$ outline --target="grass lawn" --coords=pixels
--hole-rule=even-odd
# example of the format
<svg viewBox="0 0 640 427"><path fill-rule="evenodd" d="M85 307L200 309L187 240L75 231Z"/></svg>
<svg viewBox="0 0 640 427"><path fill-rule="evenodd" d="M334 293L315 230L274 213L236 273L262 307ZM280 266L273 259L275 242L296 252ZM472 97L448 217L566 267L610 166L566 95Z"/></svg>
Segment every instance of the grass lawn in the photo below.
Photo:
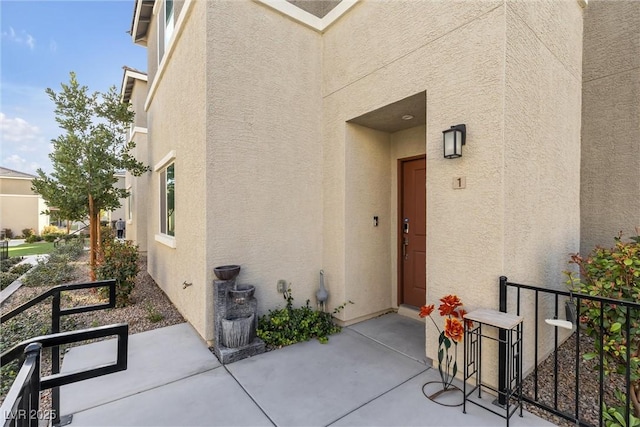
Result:
<svg viewBox="0 0 640 427"><path fill-rule="evenodd" d="M44 242L27 243L16 246L10 247L8 249L9 257L13 257L31 255L48 254L53 251L54 246L54 242L46 242L42 241Z"/></svg>

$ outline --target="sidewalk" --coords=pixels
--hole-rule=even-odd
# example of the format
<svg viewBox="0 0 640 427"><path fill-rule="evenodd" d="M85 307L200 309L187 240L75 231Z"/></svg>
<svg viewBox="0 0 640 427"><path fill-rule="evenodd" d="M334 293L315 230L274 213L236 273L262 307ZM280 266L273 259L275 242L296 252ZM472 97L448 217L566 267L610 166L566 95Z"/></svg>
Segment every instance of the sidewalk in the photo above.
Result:
<svg viewBox="0 0 640 427"><path fill-rule="evenodd" d="M437 370L428 368L423 362L424 324L419 321L391 314L342 329L342 333L330 337L328 345L312 341L297 344L223 366L208 349L193 328L187 323L129 336L129 370L62 387L61 392L61 415L74 413L71 426L235 426L393 426L488 426L503 425L505 420L474 405L467 405L467 414L462 414L462 407L448 408L429 401L422 393L422 384L439 378ZM66 354L62 371L66 372L109 362L115 359L115 339L74 348ZM551 424L525 412L524 419L514 415L510 421L512 426L542 426Z"/></svg>

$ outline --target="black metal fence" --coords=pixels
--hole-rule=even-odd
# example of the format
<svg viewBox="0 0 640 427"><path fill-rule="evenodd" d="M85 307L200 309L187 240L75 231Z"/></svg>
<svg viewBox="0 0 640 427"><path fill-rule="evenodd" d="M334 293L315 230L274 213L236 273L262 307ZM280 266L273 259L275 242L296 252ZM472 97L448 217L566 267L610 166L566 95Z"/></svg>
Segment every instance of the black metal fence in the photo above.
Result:
<svg viewBox="0 0 640 427"><path fill-rule="evenodd" d="M52 296L52 303L51 336L65 336L60 334L60 322L61 316L82 313L110 308L114 308L116 304L116 280L105 280L93 282L61 285L52 288L0 317L0 323L3 323ZM100 288L109 287L109 301L105 303L62 309L61 307L61 292L83 289ZM60 412L60 396L59 385L54 385L47 388L52 388L52 405L53 425L61 425ZM51 355L52 363L51 371L54 376L60 372L60 343L53 339ZM2 365L16 359L21 356L23 350L14 348L2 354ZM74 337L87 335L77 335L68 335ZM83 341L81 339L69 342ZM43 342L30 340L28 342ZM110 372L105 372L98 375L103 375ZM39 337L40 340L48 336ZM124 368L126 370L126 356ZM126 351L126 339L124 345ZM47 339L47 343L52 342Z"/></svg>
<svg viewBox="0 0 640 427"><path fill-rule="evenodd" d="M40 391L52 388L57 389L61 386L127 369L128 329L128 324L112 325L76 331L60 333L37 337L21 342L0 356L0 364L4 365L24 355L24 361L20 370L0 409L5 427L14 426L21 426L37 427L41 420L60 420L59 411L59 406L50 410L40 410ZM40 367L41 353L43 348L56 348L61 345L117 335L117 357L114 363L100 365L90 369L64 374L56 373L41 379ZM69 418L66 423L70 422Z"/></svg>
<svg viewBox="0 0 640 427"><path fill-rule="evenodd" d="M534 329L533 348L524 348L525 353L532 352L536 366L530 375L531 388L523 390L523 401L533 405L578 425L587 427L604 425L603 408L605 401L605 387L610 379L605 373L603 348L605 344L603 340L604 334L600 332L600 340L596 357L591 366L585 368L584 357L585 349L581 349L581 339L586 334L580 326L580 319L587 301L599 308L599 329L604 332L604 313L612 307L625 307L624 332L628 343L631 337L631 316L640 309L639 303L520 284L508 281L503 275L500 279L500 311L507 312L508 289L515 291L516 314L520 315L525 308L530 308L533 304L534 316L533 323ZM541 333L538 326L544 321L543 306L541 299L545 302L551 299L553 318L558 320L561 306L568 300L575 304L575 313L570 314L568 309L567 316L575 315L572 335L565 341L572 345L573 356L571 366L560 366L559 357L559 348L562 344L557 326L553 332L553 346L550 355L553 368L550 382L539 378L539 363L541 344L541 340L548 338L548 333ZM631 415L631 364L627 362L622 381L626 389L621 391L626 398L624 417L625 425L629 425ZM587 396L581 383L582 374L590 374L597 380L597 396L593 395ZM501 348L499 352L499 388L506 391L506 361ZM589 410L594 411L593 404L584 404L587 397L598 405L596 424L587 419L585 415ZM568 390L560 384L560 376L576 376L572 380L572 390ZM542 388L550 389L551 399L540 398ZM625 357L628 362L633 357L631 346L627 344Z"/></svg>
<svg viewBox="0 0 640 427"><path fill-rule="evenodd" d="M8 244L9 242L5 240L0 240L0 261L4 260L9 258L8 251Z"/></svg>

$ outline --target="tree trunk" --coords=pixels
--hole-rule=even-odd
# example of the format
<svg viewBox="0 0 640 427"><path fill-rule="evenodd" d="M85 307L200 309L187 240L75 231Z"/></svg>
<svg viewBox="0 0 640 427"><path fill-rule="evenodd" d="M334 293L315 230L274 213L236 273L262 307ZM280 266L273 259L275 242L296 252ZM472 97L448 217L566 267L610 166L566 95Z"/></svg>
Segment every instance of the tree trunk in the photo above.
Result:
<svg viewBox="0 0 640 427"><path fill-rule="evenodd" d="M96 226L96 219L95 208L93 198L90 194L89 197L89 219L90 223L89 228L89 242L90 240L89 252L90 277L92 281L96 281L96 276L95 271L96 263L97 245L98 231L99 227ZM99 226L99 220L98 223Z"/></svg>
<svg viewBox="0 0 640 427"><path fill-rule="evenodd" d="M71 224L70 220L67 219L66 224L66 230L67 228L66 234L68 235L70 234Z"/></svg>

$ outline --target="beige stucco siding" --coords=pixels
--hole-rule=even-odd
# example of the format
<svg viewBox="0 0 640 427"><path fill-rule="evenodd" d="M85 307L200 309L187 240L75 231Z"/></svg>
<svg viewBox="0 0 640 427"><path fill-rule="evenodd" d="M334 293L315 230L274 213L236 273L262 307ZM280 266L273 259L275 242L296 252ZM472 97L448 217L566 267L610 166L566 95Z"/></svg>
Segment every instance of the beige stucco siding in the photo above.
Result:
<svg viewBox="0 0 640 427"><path fill-rule="evenodd" d="M322 164L321 35L255 2L225 1L207 3L207 185L206 226L208 235L206 267L212 282L212 267L232 263L242 265L239 283L255 284L259 313L285 303L275 288L279 278L291 283L296 304L303 304L307 298L314 302L322 261ZM327 285L334 298L332 279L327 278Z"/></svg>
<svg viewBox="0 0 640 427"><path fill-rule="evenodd" d="M562 272L568 269L569 254L579 251L580 212L580 150L582 10L576 2L525 2L507 4L506 30L504 168L504 273L511 281L564 290L566 278ZM543 322L544 318L553 317L553 306L550 301L540 300L540 338L539 353L541 357L552 348L553 329ZM526 348L533 348L534 293L523 292L520 312L525 316ZM533 352L525 351L525 367L532 367ZM499 287L494 283L491 290L496 305ZM515 310L515 292L511 292L510 310Z"/></svg>
<svg viewBox="0 0 640 427"><path fill-rule="evenodd" d="M30 179L20 179L0 178L0 194L23 195L33 195L37 194L31 190L32 183Z"/></svg>
<svg viewBox="0 0 640 427"><path fill-rule="evenodd" d="M155 166L171 152L175 150L175 249L153 239L159 232L159 171L151 172L148 196L149 211L147 232L150 241L148 247L148 268L151 275L180 311L194 326L203 337L208 333L206 306L208 288L205 256L207 232L204 220L206 186L205 181L205 59L205 11L207 2L195 2L186 20L183 29L176 28L173 36L175 45L172 58L167 64L149 108L148 135L150 141L149 156L151 167ZM150 25L155 29L157 16ZM185 282L192 285L183 288ZM188 10L184 7L182 13Z"/></svg>
<svg viewBox="0 0 640 427"><path fill-rule="evenodd" d="M142 80L136 80L131 94L131 103L135 112L134 123L134 127L147 128L147 115L144 109L144 105L146 100L147 88L147 82Z"/></svg>
<svg viewBox="0 0 640 427"><path fill-rule="evenodd" d="M148 219L148 194L154 172L146 172L142 176L134 177L129 173L126 174L126 182L125 186L131 193L124 210L127 215L127 226L126 238L137 244L141 253L146 253L148 245L147 237ZM135 113L135 124L137 128L132 137L135 146L133 154L137 160L148 166L153 166L149 153L147 127L147 114L144 109L147 93L147 82L140 80L136 80L131 93L131 100ZM129 209L131 213L131 218L128 217Z"/></svg>
<svg viewBox="0 0 640 427"><path fill-rule="evenodd" d="M585 15L582 129L581 245L580 252L586 255L597 245L608 247L613 245L613 239L621 230L626 237L638 234L635 228L640 227L640 103L640 38L636 30L640 27L640 2L625 2L591 1Z"/></svg>
<svg viewBox="0 0 640 427"><path fill-rule="evenodd" d="M325 35L324 60L338 69L355 69L354 82L325 96L325 263L342 278L351 277L353 268L361 263L357 251L349 250L350 241L345 241L341 231L349 228L354 217L344 215L349 202L343 189L349 187L347 165L355 160L344 136L345 121L402 98L426 90L427 115L426 119L427 193L427 301L434 302L446 293L455 292L469 303L480 306L494 303L484 291L496 281L502 266L501 146L502 82L503 9L493 7L490 12L478 12L477 5L456 4L457 12L431 10L431 14L405 13L406 3L364 2L335 24ZM464 157L453 161L442 158L442 130L456 123L466 123L469 131ZM400 42L397 54L374 51L372 47L387 46L386 40L399 36L385 20L404 14L402 37L417 44L405 54ZM421 31L442 20L471 14L477 17L454 31L425 39ZM357 34L373 27L380 30L358 44L339 42L346 32ZM347 321L365 313L370 300L364 297L346 311L343 319ZM466 176L467 190L452 190L452 181L454 176ZM397 249L395 237L390 241L389 256L392 262ZM356 286L343 279L347 294L362 285L359 281ZM369 56L386 58L388 64L370 63ZM389 283L388 291L391 295L398 290ZM328 75L327 87L333 85L333 75ZM388 277L393 277L391 265L387 263ZM368 212L361 211L355 217L370 216ZM456 259L465 259L464 264L451 264ZM376 193L378 189L372 186L368 191ZM480 248L493 247L489 253ZM349 65L335 62L350 61ZM427 342L438 342L434 337Z"/></svg>
<svg viewBox="0 0 640 427"><path fill-rule="evenodd" d="M27 196L12 194L0 194L0 229L10 229L14 236L22 234L22 230L27 228L32 229L38 234L43 230L39 221L40 213L39 197L35 195Z"/></svg>

